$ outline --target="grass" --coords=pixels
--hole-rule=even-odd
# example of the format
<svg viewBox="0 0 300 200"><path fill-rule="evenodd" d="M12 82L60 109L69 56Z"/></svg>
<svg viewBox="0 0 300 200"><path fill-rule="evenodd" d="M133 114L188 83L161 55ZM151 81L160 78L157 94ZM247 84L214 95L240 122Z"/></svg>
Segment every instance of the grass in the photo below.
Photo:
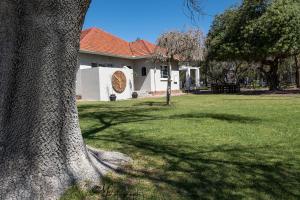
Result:
<svg viewBox="0 0 300 200"><path fill-rule="evenodd" d="M254 96L232 95L188 95L173 98L173 104L170 108L164 105L164 99L148 99L101 103L80 102L78 106L83 136L87 144L100 149L119 151L131 156L134 160L131 166L127 166L119 175L110 175L104 179L104 186L97 191L80 192L76 187L70 189L62 199L175 199L300 199L300 95L266 95Z"/></svg>

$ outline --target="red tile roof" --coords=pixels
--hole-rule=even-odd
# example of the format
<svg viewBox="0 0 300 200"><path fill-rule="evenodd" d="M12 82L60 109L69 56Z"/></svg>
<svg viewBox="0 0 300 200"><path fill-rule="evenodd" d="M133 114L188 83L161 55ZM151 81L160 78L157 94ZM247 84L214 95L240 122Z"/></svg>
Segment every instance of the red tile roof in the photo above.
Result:
<svg viewBox="0 0 300 200"><path fill-rule="evenodd" d="M80 50L83 51L101 54L114 56L118 56L132 58L150 56L154 51L156 47L155 45L147 41L143 40L138 40L134 42L128 42L124 40L102 30L97 28L90 28L82 31L80 41Z"/></svg>

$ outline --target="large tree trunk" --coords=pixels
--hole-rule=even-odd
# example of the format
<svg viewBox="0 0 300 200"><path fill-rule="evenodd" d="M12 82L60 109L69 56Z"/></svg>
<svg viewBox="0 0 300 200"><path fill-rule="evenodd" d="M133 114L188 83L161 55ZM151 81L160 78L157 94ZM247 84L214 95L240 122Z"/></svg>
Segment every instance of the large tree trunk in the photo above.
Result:
<svg viewBox="0 0 300 200"><path fill-rule="evenodd" d="M172 73L171 75L172 71L172 64L170 60L168 63L168 75L167 88L166 101L167 105L170 105L171 103L171 87L172 79L171 80L172 76L171 78Z"/></svg>
<svg viewBox="0 0 300 200"><path fill-rule="evenodd" d="M300 88L300 66L298 64L298 59L296 55L294 59L295 59L295 61L296 75L295 73L296 77L296 78L295 81L296 79L296 84L297 88Z"/></svg>
<svg viewBox="0 0 300 200"><path fill-rule="evenodd" d="M269 71L267 76L268 78L269 87L270 91L274 91L279 90L279 80L278 69L279 63L277 59L270 65L270 71Z"/></svg>
<svg viewBox="0 0 300 200"><path fill-rule="evenodd" d="M56 199L70 186L76 183L83 184L87 181L92 184L99 183L102 174L108 169L98 163L98 155L87 150L82 138L79 126L75 95L75 83L77 68L77 60L80 32L86 11L90 0L0 0L0 7L0 199Z"/></svg>

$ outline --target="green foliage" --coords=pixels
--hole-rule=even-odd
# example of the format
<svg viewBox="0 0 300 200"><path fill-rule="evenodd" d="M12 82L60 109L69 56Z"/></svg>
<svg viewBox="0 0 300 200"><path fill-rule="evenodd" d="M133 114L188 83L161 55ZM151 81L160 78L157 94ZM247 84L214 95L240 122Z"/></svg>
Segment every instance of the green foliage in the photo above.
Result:
<svg viewBox="0 0 300 200"><path fill-rule="evenodd" d="M280 81L282 88L286 88L290 85L295 82L296 76L296 68L295 64L294 59L293 57L286 59L281 63L279 65L279 71L278 69L280 76Z"/></svg>
<svg viewBox="0 0 300 200"><path fill-rule="evenodd" d="M241 62L237 61L233 62L225 62L211 61L206 63L201 67L202 71L201 71L204 76L206 77L208 82L211 83L238 83L242 79L249 78L250 73L248 73L252 71L256 68L252 65L245 62Z"/></svg>
<svg viewBox="0 0 300 200"><path fill-rule="evenodd" d="M262 61L271 58L286 58L292 55L299 54L300 50L300 0L260 0L256 1L250 0L244 0L242 4L238 7L231 8L215 18L207 39L208 54L209 58L213 58L219 60L235 60L258 61Z"/></svg>

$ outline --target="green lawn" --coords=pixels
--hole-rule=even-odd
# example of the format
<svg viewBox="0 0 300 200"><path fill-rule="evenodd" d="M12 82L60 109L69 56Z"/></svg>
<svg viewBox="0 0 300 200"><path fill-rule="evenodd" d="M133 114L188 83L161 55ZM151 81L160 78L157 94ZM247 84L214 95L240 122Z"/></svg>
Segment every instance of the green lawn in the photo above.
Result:
<svg viewBox="0 0 300 200"><path fill-rule="evenodd" d="M80 102L78 106L80 115L80 122L83 135L87 144L100 149L119 151L131 156L134 160L133 164L125 168L120 175L110 175L105 180L105 185L101 192L91 191L87 193L78 191L75 187L66 193L65 199L82 199L87 196L91 199L123 199L224 199L300 199L300 95L268 95L254 96L232 95L189 95L173 98L173 104L170 108L164 105L164 99L148 99L101 103Z"/></svg>

